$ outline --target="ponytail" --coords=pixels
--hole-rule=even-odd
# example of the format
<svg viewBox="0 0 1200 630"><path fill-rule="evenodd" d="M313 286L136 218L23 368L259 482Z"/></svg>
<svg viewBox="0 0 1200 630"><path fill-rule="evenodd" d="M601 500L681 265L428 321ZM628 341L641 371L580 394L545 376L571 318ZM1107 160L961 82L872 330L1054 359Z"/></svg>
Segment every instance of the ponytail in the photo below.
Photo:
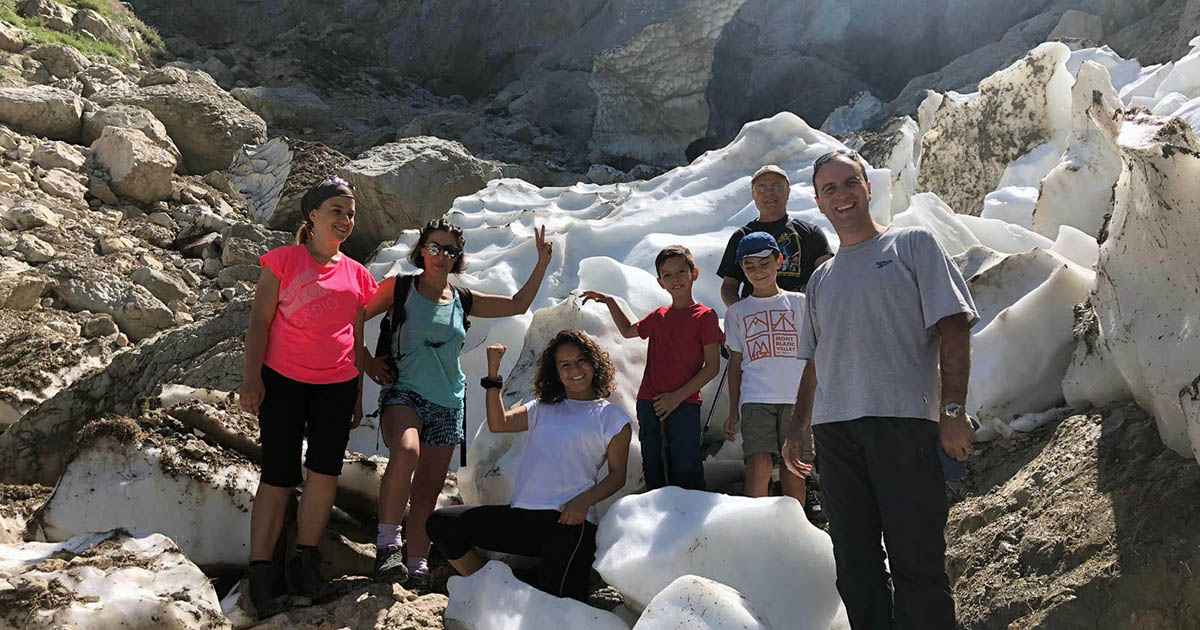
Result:
<svg viewBox="0 0 1200 630"><path fill-rule="evenodd" d="M306 218L298 230L295 235L295 240L297 245L305 245L312 237L315 226L310 218Z"/></svg>

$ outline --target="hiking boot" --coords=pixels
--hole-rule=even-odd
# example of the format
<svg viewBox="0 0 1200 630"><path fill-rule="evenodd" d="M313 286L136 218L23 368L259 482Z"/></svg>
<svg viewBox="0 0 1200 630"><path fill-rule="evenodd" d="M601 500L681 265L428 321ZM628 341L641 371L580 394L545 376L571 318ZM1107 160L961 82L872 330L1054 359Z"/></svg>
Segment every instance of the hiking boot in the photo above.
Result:
<svg viewBox="0 0 1200 630"><path fill-rule="evenodd" d="M409 572L403 560L402 548L398 545L390 544L376 549L376 558L374 568L374 580L382 582L386 581L401 584L405 583L409 577Z"/></svg>
<svg viewBox="0 0 1200 630"><path fill-rule="evenodd" d="M806 487L806 496L804 504L804 510L807 518L813 525L820 526L828 522L828 519L820 502L818 493L812 486Z"/></svg>
<svg viewBox="0 0 1200 630"><path fill-rule="evenodd" d="M250 601L258 615L259 619L265 619L279 612L279 607L276 603L274 584L275 580L275 567L269 563L251 564L247 570L246 576Z"/></svg>
<svg viewBox="0 0 1200 630"><path fill-rule="evenodd" d="M320 573L320 557L318 547L306 547L296 550L288 561L287 574L289 588L292 594L311 599L318 597L325 586L325 582Z"/></svg>

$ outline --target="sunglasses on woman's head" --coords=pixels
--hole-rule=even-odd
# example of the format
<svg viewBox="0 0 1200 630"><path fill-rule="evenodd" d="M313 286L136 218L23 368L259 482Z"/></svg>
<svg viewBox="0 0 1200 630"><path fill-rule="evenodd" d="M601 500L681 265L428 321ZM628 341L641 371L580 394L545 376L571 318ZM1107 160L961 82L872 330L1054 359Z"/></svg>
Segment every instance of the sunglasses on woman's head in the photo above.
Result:
<svg viewBox="0 0 1200 630"><path fill-rule="evenodd" d="M425 252L432 256L443 255L452 260L457 258L462 255L463 251L455 246L443 245L429 241L424 247Z"/></svg>

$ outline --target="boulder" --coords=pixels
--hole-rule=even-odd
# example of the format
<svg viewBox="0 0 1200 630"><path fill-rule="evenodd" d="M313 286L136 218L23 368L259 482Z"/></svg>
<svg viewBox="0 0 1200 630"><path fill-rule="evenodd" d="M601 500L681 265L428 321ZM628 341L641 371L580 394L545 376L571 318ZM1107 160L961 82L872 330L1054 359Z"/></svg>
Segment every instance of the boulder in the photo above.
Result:
<svg viewBox="0 0 1200 630"><path fill-rule="evenodd" d="M232 237L224 238L222 243L221 264L227 267L233 266L258 265L261 257L269 251L269 247L264 243L255 242L245 238Z"/></svg>
<svg viewBox="0 0 1200 630"><path fill-rule="evenodd" d="M252 88L234 88L231 92L232 96L259 115L271 126L300 129L307 128L321 129L331 126L332 109L317 94L304 87L254 87Z"/></svg>
<svg viewBox="0 0 1200 630"><path fill-rule="evenodd" d="M1064 65L1071 53L1063 43L1047 43L1036 48L1018 62L980 82L978 95L932 94L920 105L919 121L923 134L918 190L935 192L957 212L976 216L980 214L985 196L997 187L1007 165L1041 144L1052 142L1063 148L1070 126L1071 76Z"/></svg>
<svg viewBox="0 0 1200 630"><path fill-rule="evenodd" d="M105 127L100 137L91 146L97 162L109 172L112 190L118 194L145 203L151 203L169 198L172 193L172 176L177 165L176 157L137 129L114 127Z"/></svg>
<svg viewBox="0 0 1200 630"><path fill-rule="evenodd" d="M22 17L39 19L47 28L62 32L69 32L73 26L76 10L64 4L51 0L25 0L18 6L18 12Z"/></svg>
<svg viewBox="0 0 1200 630"><path fill-rule="evenodd" d="M135 283L144 287L164 304L177 300L183 301L194 293L183 281L164 271L156 270L145 267L139 267L130 274L130 279Z"/></svg>
<svg viewBox="0 0 1200 630"><path fill-rule="evenodd" d="M0 122L26 134L41 136L54 139L73 140L78 136L83 105L79 96L67 90L41 85L26 87L0 87Z"/></svg>
<svg viewBox="0 0 1200 630"><path fill-rule="evenodd" d="M841 602L836 589L832 545L827 535L809 523L800 504L791 498L745 498L668 487L637 495L628 496L615 503L601 521L597 537L597 557L593 566L607 583L619 589L631 610L644 611L654 597L683 575L694 575L720 582L744 594L750 608L772 627L805 630L828 630Z"/></svg>
<svg viewBox="0 0 1200 630"><path fill-rule="evenodd" d="M42 141L37 145L30 158L32 162L46 169L62 168L72 171L80 171L87 159L82 153L73 146L65 142L59 141Z"/></svg>
<svg viewBox="0 0 1200 630"><path fill-rule="evenodd" d="M182 161L182 156L161 122L150 111L137 106L117 104L84 114L82 119L81 140L85 145L90 145L100 137L106 127L126 128L139 130L155 143L170 153L178 161Z"/></svg>
<svg viewBox="0 0 1200 630"><path fill-rule="evenodd" d="M111 94L107 91L96 94L92 100L103 106L118 104L135 105L150 111L163 125L183 156L183 165L188 173L199 174L229 168L234 156L243 145L263 142L266 138L266 123L258 116L217 86L194 82L164 85L150 85L130 94Z"/></svg>
<svg viewBox="0 0 1200 630"><path fill-rule="evenodd" d="M0 21L0 50L14 53L19 52L25 48L30 38L30 33L7 22Z"/></svg>
<svg viewBox="0 0 1200 630"><path fill-rule="evenodd" d="M490 180L502 176L498 165L475 158L458 142L423 136L383 145L369 150L337 171L355 187L357 203L364 210L356 215L356 228L344 247L352 256L365 257L382 241L395 238L403 229L418 228L432 218L440 217L448 211L455 198L477 192Z"/></svg>
<svg viewBox="0 0 1200 630"><path fill-rule="evenodd" d="M17 251L22 254L27 262L35 264L40 264L50 261L55 256L56 250L52 246L31 233L25 233L18 236Z"/></svg>
<svg viewBox="0 0 1200 630"><path fill-rule="evenodd" d="M735 589L715 581L694 575L684 575L674 581L652 598L632 630L673 630L679 628L699 630L723 630L735 628L747 630L772 630L773 626L752 610L748 599Z"/></svg>
<svg viewBox="0 0 1200 630"><path fill-rule="evenodd" d="M187 71L181 68L172 66L164 66L152 70L148 72L139 79L138 84L139 87L148 87L158 85L169 85L179 83L186 83L191 80Z"/></svg>
<svg viewBox="0 0 1200 630"><path fill-rule="evenodd" d="M75 451L51 497L31 522L31 530L40 540L61 541L86 532L120 528L142 532L158 532L171 537L191 561L205 567L242 566L249 554L249 512L259 476L252 462L238 454L214 447L189 434L168 434L144 433L132 419L98 421L81 429Z"/></svg>
<svg viewBox="0 0 1200 630"><path fill-rule="evenodd" d="M174 314L148 290L121 277L99 269L89 269L59 261L53 261L44 267L45 272L57 279L55 294L70 310L77 311L85 310L95 313L109 313L130 340L140 341L174 325Z"/></svg>
<svg viewBox="0 0 1200 630"><path fill-rule="evenodd" d="M567 628L585 630L628 630L628 626L616 615L575 600L555 597L518 580L507 565L498 561L492 561L469 577L452 576L447 583L449 602L444 615L446 626L458 630L529 630L555 628Z"/></svg>
<svg viewBox="0 0 1200 630"><path fill-rule="evenodd" d="M127 28L111 21L93 9L81 9L76 13L74 22L76 30L85 31L100 41L115 45L122 50L128 52L135 52L135 41L134 37Z"/></svg>
<svg viewBox="0 0 1200 630"><path fill-rule="evenodd" d="M91 64L90 60L75 48L64 44L40 44L27 48L23 53L40 63L54 78L59 79L71 78Z"/></svg>
<svg viewBox="0 0 1200 630"><path fill-rule="evenodd" d="M26 264L10 257L0 257L0 307L18 310L24 310L36 307L39 303L41 296L49 284L49 279Z"/></svg>
<svg viewBox="0 0 1200 630"><path fill-rule="evenodd" d="M96 61L90 66L74 76L82 85L81 96L90 97L100 91L106 89L124 92L133 92L136 88L136 84L120 70L110 65ZM85 139L85 145L91 142Z"/></svg>
<svg viewBox="0 0 1200 630"><path fill-rule="evenodd" d="M22 230L27 230L44 227L58 228L62 222L62 216L50 210L46 206L32 201L21 199L5 213L0 217L17 229Z"/></svg>
<svg viewBox="0 0 1200 630"><path fill-rule="evenodd" d="M58 197L71 200L79 204L83 204L84 197L88 190L87 185L80 181L80 176L74 172L61 168L54 168L40 175L38 179L38 186L46 193Z"/></svg>
<svg viewBox="0 0 1200 630"><path fill-rule="evenodd" d="M167 537L157 533L136 537L122 530L103 533L87 533L56 544L31 542L0 546L0 629L44 630L75 628L147 630L228 630L232 627L222 613L217 595L207 576Z"/></svg>

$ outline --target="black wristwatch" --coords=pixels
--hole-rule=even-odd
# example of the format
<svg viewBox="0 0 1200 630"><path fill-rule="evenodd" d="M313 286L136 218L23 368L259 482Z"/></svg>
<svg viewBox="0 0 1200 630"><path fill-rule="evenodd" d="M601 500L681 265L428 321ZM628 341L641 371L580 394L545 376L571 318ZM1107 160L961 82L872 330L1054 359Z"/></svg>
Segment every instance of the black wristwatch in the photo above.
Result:
<svg viewBox="0 0 1200 630"><path fill-rule="evenodd" d="M485 389L501 389L503 386L503 377L498 377L494 379L486 377L480 378L480 386Z"/></svg>

